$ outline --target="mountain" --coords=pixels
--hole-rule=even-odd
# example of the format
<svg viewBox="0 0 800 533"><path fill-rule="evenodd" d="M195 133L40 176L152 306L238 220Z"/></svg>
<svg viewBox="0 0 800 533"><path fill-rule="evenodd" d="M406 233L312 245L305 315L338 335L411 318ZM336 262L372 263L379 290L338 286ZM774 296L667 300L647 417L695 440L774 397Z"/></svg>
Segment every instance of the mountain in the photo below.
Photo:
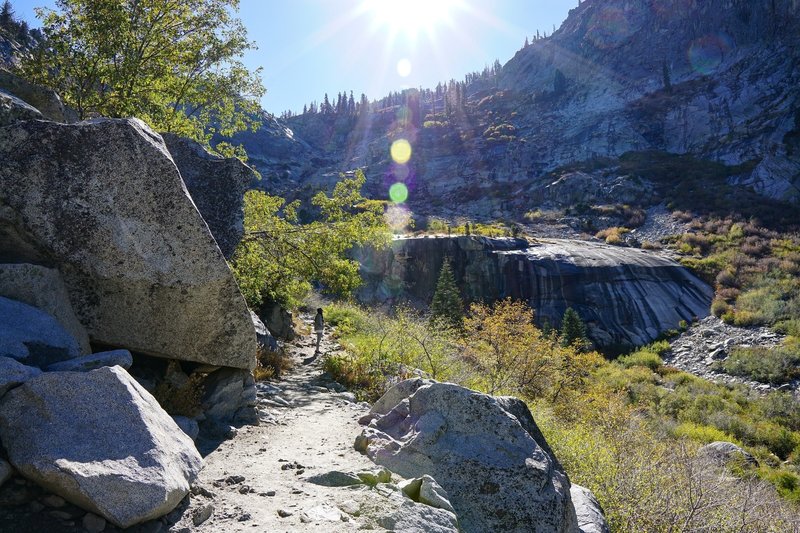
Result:
<svg viewBox="0 0 800 533"><path fill-rule="evenodd" d="M641 185L643 179L658 193L640 198L638 204L692 196L695 188L715 188L717 197L743 196L749 206L754 192L767 201L796 203L800 198L800 15L794 0L648 0L586 0L573 10L557 32L518 51L504 66L429 90L407 90L354 110L308 113L283 120L271 118L255 133L239 133L234 140L245 145L253 163L265 177L260 187L294 197L331 185L341 172L360 167L366 171L368 193L385 199L390 185L401 180L409 187L409 204L417 213L484 218L516 217L543 202L560 202L549 185L576 170L587 174L603 188L612 180L627 182L627 189L649 190ZM413 156L406 166L391 162L390 143L400 138L410 141Z"/></svg>

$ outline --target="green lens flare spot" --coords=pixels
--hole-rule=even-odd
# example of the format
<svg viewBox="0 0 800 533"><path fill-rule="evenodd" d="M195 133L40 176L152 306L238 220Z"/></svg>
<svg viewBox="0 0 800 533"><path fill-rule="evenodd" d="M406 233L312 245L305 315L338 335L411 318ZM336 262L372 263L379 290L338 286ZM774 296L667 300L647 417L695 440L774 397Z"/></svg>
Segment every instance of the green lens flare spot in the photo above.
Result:
<svg viewBox="0 0 800 533"><path fill-rule="evenodd" d="M393 161L398 164L406 164L410 160L412 151L410 143L404 139L398 139L392 143L390 151Z"/></svg>
<svg viewBox="0 0 800 533"><path fill-rule="evenodd" d="M392 202L397 203L402 203L406 201L408 197L408 189L405 184L401 183L395 183L390 187L389 192L389 196Z"/></svg>

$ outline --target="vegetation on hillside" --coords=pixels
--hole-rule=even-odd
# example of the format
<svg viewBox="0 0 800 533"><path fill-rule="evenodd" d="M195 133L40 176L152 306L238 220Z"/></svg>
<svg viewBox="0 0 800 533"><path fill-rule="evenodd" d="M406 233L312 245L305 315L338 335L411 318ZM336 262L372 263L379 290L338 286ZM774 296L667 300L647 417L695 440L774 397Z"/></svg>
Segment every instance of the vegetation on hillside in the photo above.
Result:
<svg viewBox="0 0 800 533"><path fill-rule="evenodd" d="M743 530L790 529L799 517L793 503L780 501L777 492L790 501L800 500L800 406L789 393L775 391L761 397L745 387L718 385L663 365L661 356L670 346L662 340L611 362L563 341L565 332L544 333L532 325L532 311L521 303L507 300L488 306L481 304L471 307L464 332L439 328L415 312L402 308L393 316L347 304L333 304L326 309L326 317L335 328L346 353L327 356L325 367L364 399L375 400L394 382L420 373L487 392L516 395L527 400L539 425L573 481L590 488L598 497L615 531L696 530L730 530L734 524L746 524ZM757 459L761 466L735 465L728 475L722 475L697 456L700 446L718 439L744 445Z"/></svg>
<svg viewBox="0 0 800 533"><path fill-rule="evenodd" d="M310 202L319 211L316 220L302 224L298 219L299 201L288 203L282 198L256 190L248 191L245 196L245 234L232 259L232 268L246 301L251 308L257 309L265 302L274 302L289 308L295 307L309 291L313 282L320 283L325 291L346 296L361 283L357 262L347 257L346 253L354 246L382 246L388 244L390 236L384 218L384 202L365 199L360 193L366 177L359 169L353 178L343 178L335 187L331 196L319 191Z"/></svg>
<svg viewBox="0 0 800 533"><path fill-rule="evenodd" d="M158 131L168 131L208 143L214 133L229 136L235 132L256 125L259 101L264 91L258 71L250 72L241 61L242 54L253 47L240 20L234 16L239 0L129 0L114 2L92 2L85 0L57 0L55 10L39 8L36 15L42 20L44 38L29 57L23 58L19 71L23 77L56 90L68 105L74 108L82 119L96 116L119 117L137 116Z"/></svg>

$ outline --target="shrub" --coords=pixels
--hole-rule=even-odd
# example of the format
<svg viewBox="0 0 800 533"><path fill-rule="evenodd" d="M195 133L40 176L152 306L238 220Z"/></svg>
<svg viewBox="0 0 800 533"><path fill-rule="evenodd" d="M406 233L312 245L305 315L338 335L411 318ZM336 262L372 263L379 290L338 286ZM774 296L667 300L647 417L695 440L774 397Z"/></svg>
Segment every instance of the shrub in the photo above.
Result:
<svg viewBox="0 0 800 533"><path fill-rule="evenodd" d="M634 366L643 366L655 371L663 365L663 361L657 353L644 349L642 349L631 354L618 358L618 362L628 369Z"/></svg>
<svg viewBox="0 0 800 533"><path fill-rule="evenodd" d="M683 422L677 426L671 431L672 435L678 438L687 438L705 444L717 441L726 441L741 445L739 441L730 435L714 427L702 424L698 424L690 422Z"/></svg>
<svg viewBox="0 0 800 533"><path fill-rule="evenodd" d="M721 370L730 374L743 377L764 383L779 385L800 376L800 353L790 347L785 346L772 349L761 347L739 348L734 349L732 354L725 360L715 363L714 368Z"/></svg>

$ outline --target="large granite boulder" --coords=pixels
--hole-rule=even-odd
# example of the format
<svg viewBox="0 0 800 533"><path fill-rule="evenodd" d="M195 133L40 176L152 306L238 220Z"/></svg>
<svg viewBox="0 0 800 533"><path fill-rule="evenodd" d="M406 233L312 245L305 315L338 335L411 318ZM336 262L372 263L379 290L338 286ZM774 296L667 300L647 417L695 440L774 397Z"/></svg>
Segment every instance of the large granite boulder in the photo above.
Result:
<svg viewBox="0 0 800 533"><path fill-rule="evenodd" d="M236 158L225 158L211 153L194 140L163 132L162 136L194 202L203 217L223 254L227 259L231 258L244 233L244 219L243 196L248 187L258 177L253 170Z"/></svg>
<svg viewBox="0 0 800 533"><path fill-rule="evenodd" d="M45 119L57 122L73 122L77 119L74 113L63 105L61 99L55 91L31 83L24 79L17 76L6 69L0 67L0 90L13 95L22 100L40 112Z"/></svg>
<svg viewBox="0 0 800 533"><path fill-rule="evenodd" d="M20 121L26 120L41 119L43 118L39 111L22 100L6 92L0 90L0 127Z"/></svg>
<svg viewBox="0 0 800 533"><path fill-rule="evenodd" d="M506 411L495 398L452 384L414 380L413 386L396 385L409 394L405 399L394 391L389 392L398 402L391 410L374 418L361 436L366 454L377 463L405 477L431 476L439 482L449 496L463 530L469 532L577 532L575 511L570 500L570 483L564 471L513 415Z"/></svg>
<svg viewBox="0 0 800 533"><path fill-rule="evenodd" d="M185 497L202 466L202 460L192 442L151 396L121 367L107 367L89 372L53 372L45 373L8 392L0 401L0 436L10 461L20 474L81 507L102 516L119 527L126 527L158 517L170 511Z"/></svg>
<svg viewBox="0 0 800 533"><path fill-rule="evenodd" d="M574 507L575 507L579 530L583 533L609 533L610 529L605 518L603 510L593 493L588 488L573 484L570 489L571 497Z"/></svg>
<svg viewBox="0 0 800 533"><path fill-rule="evenodd" d="M37 308L53 316L61 325L78 343L81 353L86 354L91 353L89 338L85 329L76 316L69 298L68 291L57 269L26 263L13 263L11 264L0 264L0 296L19 301Z"/></svg>
<svg viewBox="0 0 800 533"><path fill-rule="evenodd" d="M81 353L77 341L50 315L34 307L8 298L0 297L0 357L9 357L27 365L44 368L54 363L78 357Z"/></svg>
<svg viewBox="0 0 800 533"><path fill-rule="evenodd" d="M228 265L189 195L163 141L141 121L101 119L70 125L33 120L3 128L0 140L0 237L0 256L20 262L57 264L77 314L93 342L151 355L247 369L255 366L256 340L249 313Z"/></svg>

